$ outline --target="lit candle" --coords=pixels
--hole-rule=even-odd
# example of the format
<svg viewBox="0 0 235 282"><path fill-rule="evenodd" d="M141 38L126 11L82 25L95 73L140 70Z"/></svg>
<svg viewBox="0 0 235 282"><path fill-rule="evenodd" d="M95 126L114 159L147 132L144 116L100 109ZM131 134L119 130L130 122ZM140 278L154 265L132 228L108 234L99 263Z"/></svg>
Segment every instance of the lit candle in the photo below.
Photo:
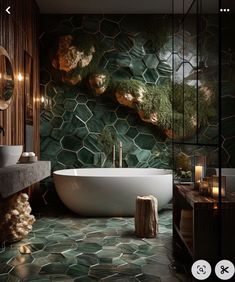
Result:
<svg viewBox="0 0 235 282"><path fill-rule="evenodd" d="M219 195L219 187L212 187L212 196L214 197L218 197ZM222 187L221 192L221 196L224 197L225 195L225 191Z"/></svg>
<svg viewBox="0 0 235 282"><path fill-rule="evenodd" d="M200 182L201 178L202 180L203 174L203 166L195 166L195 182Z"/></svg>
<svg viewBox="0 0 235 282"><path fill-rule="evenodd" d="M214 197L218 197L219 195L219 187L212 187L212 196Z"/></svg>
<svg viewBox="0 0 235 282"><path fill-rule="evenodd" d="M212 192L212 196L214 197L218 197L219 195L219 177L217 176L212 176L210 182L210 187L212 187L211 192ZM226 191L225 192L226 188L226 178L225 176L221 176L221 196L224 197L225 197Z"/></svg>

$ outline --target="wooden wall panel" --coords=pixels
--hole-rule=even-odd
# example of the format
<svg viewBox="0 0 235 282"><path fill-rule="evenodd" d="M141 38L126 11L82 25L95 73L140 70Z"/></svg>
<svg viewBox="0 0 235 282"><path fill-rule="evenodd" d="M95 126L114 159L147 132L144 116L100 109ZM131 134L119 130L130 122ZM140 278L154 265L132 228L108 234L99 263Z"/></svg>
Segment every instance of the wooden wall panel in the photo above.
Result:
<svg viewBox="0 0 235 282"><path fill-rule="evenodd" d="M15 79L14 100L8 109L4 111L0 111L0 124L5 128L5 137L0 136L0 144L14 145L15 144L25 144L25 110L24 87L24 82L17 79L19 73L24 74L24 51L27 51L29 55L33 58L33 93L34 101L33 110L34 116L33 120L34 130L34 149L37 154L39 154L39 146L40 142L39 135L39 111L40 104L39 81L39 68L38 45L38 9L34 0L0 0L0 45L4 47L8 52L12 62L14 71ZM11 16L4 12L8 6L11 6Z"/></svg>

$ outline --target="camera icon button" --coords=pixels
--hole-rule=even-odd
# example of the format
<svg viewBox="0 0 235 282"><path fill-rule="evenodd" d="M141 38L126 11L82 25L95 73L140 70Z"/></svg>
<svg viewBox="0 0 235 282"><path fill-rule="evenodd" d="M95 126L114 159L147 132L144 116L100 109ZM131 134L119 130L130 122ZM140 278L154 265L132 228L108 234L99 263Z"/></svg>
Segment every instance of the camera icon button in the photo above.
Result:
<svg viewBox="0 0 235 282"><path fill-rule="evenodd" d="M193 263L191 270L193 277L199 280L204 280L208 278L211 274L212 270L211 266L207 261L203 260L198 260Z"/></svg>

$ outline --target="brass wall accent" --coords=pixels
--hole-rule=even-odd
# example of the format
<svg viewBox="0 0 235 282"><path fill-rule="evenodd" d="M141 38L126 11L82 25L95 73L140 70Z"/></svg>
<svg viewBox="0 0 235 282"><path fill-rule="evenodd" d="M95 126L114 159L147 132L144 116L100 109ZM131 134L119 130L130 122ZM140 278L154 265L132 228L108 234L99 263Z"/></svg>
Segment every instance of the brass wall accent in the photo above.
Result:
<svg viewBox="0 0 235 282"><path fill-rule="evenodd" d="M14 85L14 78L11 60L6 50L1 46L0 47L0 110L4 110L8 108L11 103L13 99Z"/></svg>
<svg viewBox="0 0 235 282"><path fill-rule="evenodd" d="M12 101L9 107L5 110L0 112L0 124L5 130L5 136L0 135L0 144L14 145L25 143L25 111L24 70L25 70L24 55L25 50L34 60L32 74L33 72L33 114L34 134L33 138L34 150L38 156L39 152L39 109L40 105L39 80L39 64L37 38L37 22L38 10L37 6L33 0L20 0L16 1L11 1L11 15L5 13L3 8L0 17L0 44L8 53L10 62L12 63L14 78L14 92ZM1 7L6 7L9 5L9 1L5 0L1 0Z"/></svg>

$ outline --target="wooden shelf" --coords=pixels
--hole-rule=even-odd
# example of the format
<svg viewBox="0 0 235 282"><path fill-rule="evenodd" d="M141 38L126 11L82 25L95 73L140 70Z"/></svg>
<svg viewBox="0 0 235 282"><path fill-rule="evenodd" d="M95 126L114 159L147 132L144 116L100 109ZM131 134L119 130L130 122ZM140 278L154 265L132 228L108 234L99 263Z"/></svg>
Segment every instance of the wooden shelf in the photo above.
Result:
<svg viewBox="0 0 235 282"><path fill-rule="evenodd" d="M234 219L235 209L235 193L227 193L226 197L222 198L221 209L218 209L218 200L211 197L202 196L189 185L175 184L173 191L173 236L175 241L182 245L194 260L204 258L212 263L218 261L222 256L233 260L235 256L235 246L230 242L233 242L235 235L235 223ZM187 243L179 228L181 219L181 212L184 210L192 210L192 245Z"/></svg>
<svg viewBox="0 0 235 282"><path fill-rule="evenodd" d="M189 244L187 244L181 232L180 231L180 230L176 224L174 222L173 227L175 232L177 232L177 234L180 238L182 242L184 245L184 246L191 257L193 257L193 248L191 243L191 247Z"/></svg>

